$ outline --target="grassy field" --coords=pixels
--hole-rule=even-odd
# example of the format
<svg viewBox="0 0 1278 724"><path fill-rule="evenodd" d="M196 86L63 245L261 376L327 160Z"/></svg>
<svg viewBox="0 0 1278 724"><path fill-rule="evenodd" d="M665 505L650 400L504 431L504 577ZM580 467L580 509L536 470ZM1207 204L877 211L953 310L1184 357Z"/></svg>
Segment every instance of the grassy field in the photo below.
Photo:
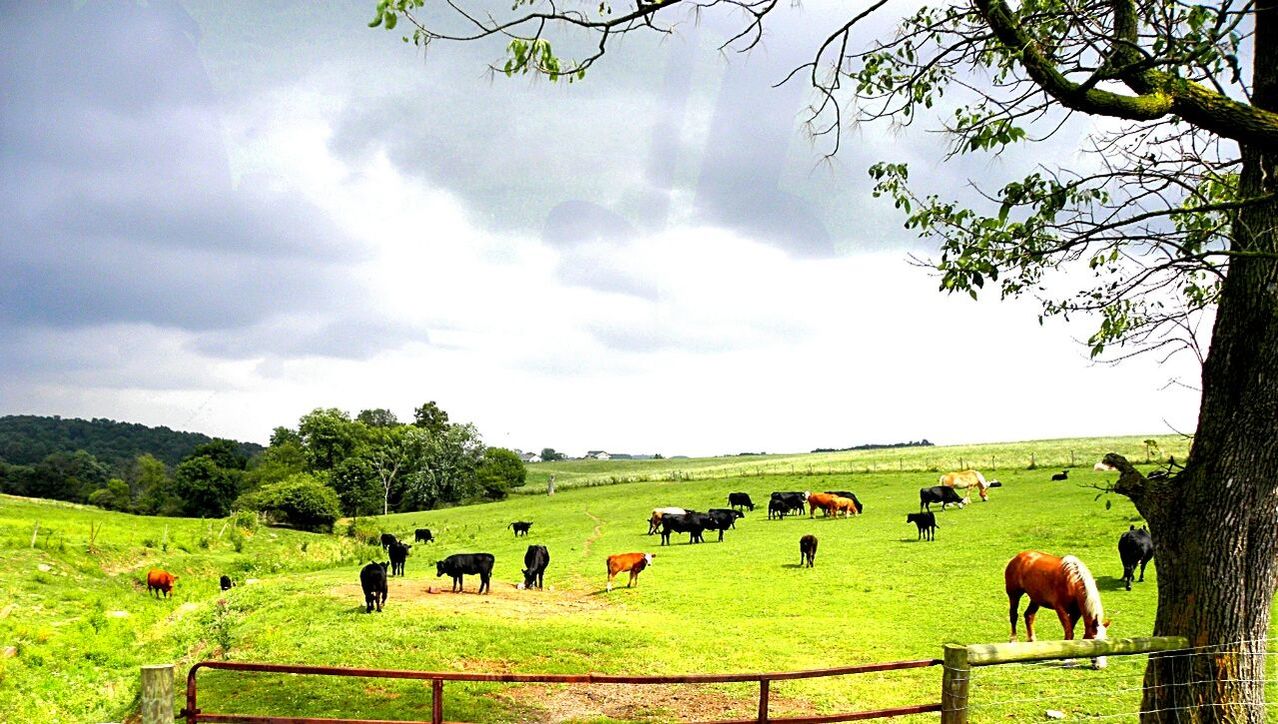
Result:
<svg viewBox="0 0 1278 724"><path fill-rule="evenodd" d="M138 664L174 661L182 673L194 661L224 655L235 660L434 670L639 674L784 670L939 656L942 643L1004 641L1008 632L1001 568L1015 552L1032 548L1079 555L1096 573L1115 637L1149 634L1154 614L1156 570L1131 592L1122 591L1115 540L1138 517L1123 498L1108 507L1089 486L1110 476L1079 468L1067 483L1049 482L1051 471L1017 468L991 471L1006 484L990 492L992 501L942 513L936 542L920 543L904 515L917 509L917 489L934 481L931 473L892 472L786 475L594 487L465 508L387 516L374 528L409 536L414 527L432 527L440 541L415 546L403 579L394 579L385 612L364 614L357 569L381 551L345 537L261 529L241 540L222 522L151 519L0 497L0 588L9 604L0 606L0 647L16 646L18 655L0 659L0 719L7 721L119 721L135 708ZM755 685L633 688L448 684L445 717L473 721L621 721L750 716ZM378 680L315 680L296 677L208 672L200 677L202 710L254 714L422 719L429 713L429 686ZM1060 709L1072 719L1136 711L1142 661L1114 658L1108 670L1042 664L979 670L973 682L973 722L1042 720L1044 709ZM770 490L853 489L867 506L860 519L768 521L762 509L739 522L722 543L660 545L646 534L645 514L657 505L720 506L734 489L765 501ZM824 713L937 701L940 670L930 669L774 685L773 714ZM484 550L497 555L492 594L448 592L448 578L436 578L432 562L449 553ZM606 554L655 550L657 557L636 588L603 592ZM545 591L517 591L523 551L530 542L548 545L552 558ZM154 564L181 575L173 600L149 599L138 580ZM798 568L797 539L808 532L821 538L815 569ZM261 580L221 595L215 584L221 572ZM1038 617L1041 638L1060 637L1060 626L1050 613ZM530 537L515 539L505 525L519 519L535 521ZM93 552L86 549L90 524L102 524ZM30 538L36 519L49 533Z"/></svg>
<svg viewBox="0 0 1278 724"><path fill-rule="evenodd" d="M839 473L902 472L938 472L975 467L981 469L1028 468L1032 465L1038 469L1089 468L1107 452L1118 452L1137 464L1151 458L1165 460L1170 454L1183 462L1187 454L1189 439L1176 435L1104 438L1072 438L1023 442L901 448L823 453L806 453L650 460L570 460L528 465L528 484L518 493L542 494L550 475L556 476L556 489L637 482L700 480L769 475L829 475ZM1144 441L1153 439L1158 448L1147 448Z"/></svg>

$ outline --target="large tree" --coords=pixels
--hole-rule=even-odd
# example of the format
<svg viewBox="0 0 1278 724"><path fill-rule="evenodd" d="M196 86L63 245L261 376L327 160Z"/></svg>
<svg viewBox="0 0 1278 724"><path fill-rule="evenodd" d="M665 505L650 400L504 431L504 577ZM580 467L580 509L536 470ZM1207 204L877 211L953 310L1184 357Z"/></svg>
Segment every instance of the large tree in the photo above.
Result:
<svg viewBox="0 0 1278 724"><path fill-rule="evenodd" d="M1266 641L1278 567L1278 300L1278 21L1275 0L1202 4L1180 0L1018 0L949 0L908 14L889 38L859 36L858 24L887 1L867 0L813 49L812 60L791 74L815 88L809 128L835 154L847 120L909 122L934 115L953 140L952 153L1000 153L1015 145L1042 142L1077 115L1098 118L1074 170L1045 166L958 200L912 184L907 166L888 159L872 168L877 195L887 195L906 215L906 226L939 245L939 255L928 260L947 291L1038 296L1045 315L1095 314L1099 324L1090 341L1093 354L1120 357L1144 350L1188 350L1202 361L1200 415L1185 469L1163 480L1148 480L1126 466L1117 487L1149 521L1159 554L1159 604L1154 633L1186 635L1196 646L1217 646L1215 655L1157 658L1146 669L1144 721L1263 721ZM505 14L456 2L426 7L423 0L381 0L372 24L392 29L404 19L416 44L493 39L505 48L495 70L580 80L617 36L630 32L668 32L663 20L682 7L739 12L741 31L724 45L746 50L757 43L777 0L675 0L568 7L543 0L520 0ZM560 58L551 46L561 40L591 48L579 59ZM1204 314L1211 327L1209 340L1197 333Z"/></svg>

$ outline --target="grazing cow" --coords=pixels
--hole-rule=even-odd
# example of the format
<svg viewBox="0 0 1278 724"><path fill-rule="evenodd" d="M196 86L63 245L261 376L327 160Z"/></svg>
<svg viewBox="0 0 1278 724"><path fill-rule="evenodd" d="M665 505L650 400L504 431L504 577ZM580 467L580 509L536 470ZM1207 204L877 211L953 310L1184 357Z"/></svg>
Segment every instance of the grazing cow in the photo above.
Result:
<svg viewBox="0 0 1278 724"><path fill-rule="evenodd" d="M769 504L769 518L775 517L782 518L787 514L794 512L801 514L806 510L807 492L772 492Z"/></svg>
<svg viewBox="0 0 1278 724"><path fill-rule="evenodd" d="M1063 470L1062 472L1057 474L1053 474L1051 478L1052 481L1063 481L1068 480L1068 470Z"/></svg>
<svg viewBox="0 0 1278 724"><path fill-rule="evenodd" d="M482 594L488 590L495 559L494 555L487 553L476 553L472 554L454 554L441 561L437 561L437 577L447 574L451 576L453 584L452 591L464 591L464 584L463 575L468 574L478 574L481 579L481 584L478 592Z"/></svg>
<svg viewBox="0 0 1278 724"><path fill-rule="evenodd" d="M860 513L857 503L853 499L837 496L832 496L833 502L833 510L836 515L841 513L846 517L859 515Z"/></svg>
<svg viewBox="0 0 1278 724"><path fill-rule="evenodd" d="M428 542L434 541L435 539L430 529L415 529L415 543Z"/></svg>
<svg viewBox="0 0 1278 724"><path fill-rule="evenodd" d="M230 577L226 575L222 575L220 578L220 587L222 591L226 591L235 586L234 581Z"/></svg>
<svg viewBox="0 0 1278 724"><path fill-rule="evenodd" d="M952 472L941 475L938 482L939 485L969 492L971 488L976 488L982 501L988 502L988 489L992 487L999 487L996 480L987 481L979 471L969 470Z"/></svg>
<svg viewBox="0 0 1278 724"><path fill-rule="evenodd" d="M864 506L854 493L847 491L824 491L825 493L852 500L856 505L858 513L864 513Z"/></svg>
<svg viewBox="0 0 1278 724"><path fill-rule="evenodd" d="M178 577L168 572L161 569L150 569L147 574L147 583L148 593L154 592L156 597L159 597L160 592L164 593L166 598L170 597L174 584Z"/></svg>
<svg viewBox="0 0 1278 724"><path fill-rule="evenodd" d="M523 536L527 536L530 528L533 523L525 521L516 521L508 525L508 529L513 529L515 537Z"/></svg>
<svg viewBox="0 0 1278 724"><path fill-rule="evenodd" d="M662 519L664 515L682 515L690 512L684 508L672 507L664 507L662 508L654 508L649 521L649 528L648 535L651 535L660 530Z"/></svg>
<svg viewBox="0 0 1278 724"><path fill-rule="evenodd" d="M919 492L920 498L920 512L925 510L930 511L931 503L941 503L943 512L949 504L957 504L960 508L970 502L970 498L966 497L960 498L953 488L944 486L934 486L929 488L921 488Z"/></svg>
<svg viewBox="0 0 1278 724"><path fill-rule="evenodd" d="M930 512L913 513L907 514L907 524L914 523L918 529L918 539L929 540L934 540L935 533L935 529L939 527L936 521L934 513Z"/></svg>
<svg viewBox="0 0 1278 724"><path fill-rule="evenodd" d="M729 506L733 508L746 508L753 512L754 506L750 497L747 493L741 492L729 493L728 500Z"/></svg>
<svg viewBox="0 0 1278 724"><path fill-rule="evenodd" d="M607 568L608 574L606 590L611 592L613 579L621 572L630 572L628 588L636 584L639 573L652 564L656 553L643 553L637 552L612 555L607 558Z"/></svg>
<svg viewBox="0 0 1278 724"><path fill-rule="evenodd" d="M710 517L703 513L690 512L682 515L666 515L662 517L661 545L669 545L671 532L690 533L689 543L703 543L702 533L710 521Z"/></svg>
<svg viewBox="0 0 1278 724"><path fill-rule="evenodd" d="M391 566L390 575L393 576L397 575L401 576L405 575L404 569L406 560L410 553L411 545L396 541L389 546L388 551Z"/></svg>
<svg viewBox="0 0 1278 724"><path fill-rule="evenodd" d="M811 518L814 514L816 509L822 509L824 515L829 515L835 511L835 496L823 493L806 493L806 499L809 509L809 517Z"/></svg>
<svg viewBox="0 0 1278 724"><path fill-rule="evenodd" d="M745 516L738 511L727 509L711 509L705 515L706 520L705 525L706 529L718 531L718 541L722 542L725 530L735 527L735 519Z"/></svg>
<svg viewBox="0 0 1278 724"><path fill-rule="evenodd" d="M544 573L550 561L548 550L544 545L529 545L524 557L525 567L522 572L524 576L524 582L517 587L521 589L531 589L534 585L539 589L543 589L543 579Z"/></svg>
<svg viewBox="0 0 1278 724"><path fill-rule="evenodd" d="M372 613L375 608L380 613L388 596L387 571L390 562L372 562L362 568L360 572L361 585L364 593L367 613Z"/></svg>
<svg viewBox="0 0 1278 724"><path fill-rule="evenodd" d="M1154 547L1152 538L1144 526L1138 529L1134 526L1129 526L1129 530L1121 535L1118 544L1118 550L1123 566L1123 580L1127 591L1131 590L1137 564L1141 567L1139 581L1143 582L1146 565L1154 556Z"/></svg>
<svg viewBox="0 0 1278 724"><path fill-rule="evenodd" d="M813 567L818 544L818 539L814 536L809 534L801 537L800 542L800 548L801 558L800 567Z"/></svg>
<svg viewBox="0 0 1278 724"><path fill-rule="evenodd" d="M386 533L380 534L380 542L381 546L384 550L388 550L391 544L399 542L398 541L397 537L392 534Z"/></svg>

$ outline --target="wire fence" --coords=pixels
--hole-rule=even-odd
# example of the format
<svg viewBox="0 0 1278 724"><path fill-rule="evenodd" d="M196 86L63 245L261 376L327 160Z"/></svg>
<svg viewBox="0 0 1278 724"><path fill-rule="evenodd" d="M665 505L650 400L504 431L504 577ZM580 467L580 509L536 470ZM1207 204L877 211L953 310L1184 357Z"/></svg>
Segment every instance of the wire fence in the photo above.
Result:
<svg viewBox="0 0 1278 724"><path fill-rule="evenodd" d="M1088 659L1008 663L974 667L963 671L968 685L964 705L970 722L1044 721L1090 721L1135 722L1153 720L1163 722L1198 721L1202 710L1226 706L1214 703L1188 703L1190 687L1209 685L1214 688L1241 689L1258 686L1265 688L1265 701L1243 705L1263 710L1264 721L1278 721L1278 652L1272 651L1278 638L1269 638L1161 652L1107 657L1107 667L1097 671ZM1170 697L1177 704L1159 708L1141 708L1146 691L1181 689ZM1249 658L1235 669L1245 676L1226 677L1205 675L1221 660L1233 657ZM1160 659L1160 678L1149 683L1146 670L1151 658Z"/></svg>

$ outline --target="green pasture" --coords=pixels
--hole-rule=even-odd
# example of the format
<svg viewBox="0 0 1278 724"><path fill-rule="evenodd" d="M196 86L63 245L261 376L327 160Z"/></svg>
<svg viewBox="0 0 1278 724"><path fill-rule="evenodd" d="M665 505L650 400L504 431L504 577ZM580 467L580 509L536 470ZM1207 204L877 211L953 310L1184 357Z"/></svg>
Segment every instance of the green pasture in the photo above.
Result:
<svg viewBox="0 0 1278 724"><path fill-rule="evenodd" d="M181 671L204 658L422 670L661 674L788 670L939 656L943 642L1003 642L1009 633L1001 569L1014 552L1031 548L1080 556L1097 576L1114 637L1149 635L1154 614L1156 570L1131 592L1122 591L1115 541L1138 518L1127 500L1094 490L1113 475L1076 468L1067 483L1049 481L1052 470L987 469L1006 485L991 491L991 501L941 513L936 542L918 542L904 515L917 509L917 488L935 483L931 472L899 472L775 475L586 488L471 507L387 516L370 527L410 538L414 527L431 527L439 542L414 545L405 578L393 580L385 612L365 614L357 570L382 551L345 536L262 529L240 540L224 522L145 518L0 496L0 647L15 646L17 655L0 658L0 719L7 721L120 721L135 709L140 663L175 662ZM655 721L752 715L756 685L654 688L447 684L445 718L474 721ZM424 683L206 672L200 675L202 710L251 714L409 719L428 717L431 693ZM1136 711L1143 660L1114 658L1106 671L1068 665L1023 665L978 670L972 682L973 721L1042 721L1047 708L1061 710L1071 719ZM668 548L646 534L646 517L652 506L724 507L728 491L747 491L761 504L772 490L852 489L867 507L861 518L767 520L763 507L750 514L722 541L690 546L680 534ZM773 714L827 713L938 701L940 668L774 684ZM451 552L491 551L498 558L491 596L475 595L479 580L468 576L464 594L448 593L449 579L435 577L433 561ZM606 555L630 550L658 553L636 588L604 593ZM544 591L517 591L523 552L530 543L547 544L552 558ZM181 576L172 600L149 599L139 580L155 564ZM815 569L799 569L798 538L809 532L821 539ZM1051 612L1038 616L1040 639L1062 635ZM527 539L514 537L506 525L515 519L535 522ZM224 596L217 588L217 576L227 571L243 583ZM91 552L86 546L90 525L103 525ZM35 520L43 530L30 546Z"/></svg>
<svg viewBox="0 0 1278 724"><path fill-rule="evenodd" d="M1089 468L1107 452L1118 452L1134 463L1164 461L1170 456L1185 460L1190 439L1177 435L1061 439L1017 442L900 448L820 453L776 454L646 460L568 460L528 465L528 485L516 493L542 494L551 475L555 476L557 489L638 482L702 480L769 475L828 475L842 473L900 472L939 472L969 468L987 469L1030 468L1040 469ZM1157 446L1146 446L1146 440L1153 440Z"/></svg>

